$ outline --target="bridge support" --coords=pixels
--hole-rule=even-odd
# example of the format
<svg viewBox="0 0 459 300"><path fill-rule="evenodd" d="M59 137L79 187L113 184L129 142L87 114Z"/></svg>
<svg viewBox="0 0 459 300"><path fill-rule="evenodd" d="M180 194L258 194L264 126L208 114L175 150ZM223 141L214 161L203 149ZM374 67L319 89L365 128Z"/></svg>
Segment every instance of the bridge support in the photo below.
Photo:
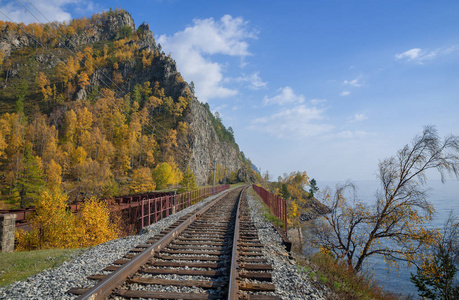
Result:
<svg viewBox="0 0 459 300"><path fill-rule="evenodd" d="M14 244L15 236L14 238L16 214L3 214L1 215L0 216L0 252L13 252L14 250Z"/></svg>

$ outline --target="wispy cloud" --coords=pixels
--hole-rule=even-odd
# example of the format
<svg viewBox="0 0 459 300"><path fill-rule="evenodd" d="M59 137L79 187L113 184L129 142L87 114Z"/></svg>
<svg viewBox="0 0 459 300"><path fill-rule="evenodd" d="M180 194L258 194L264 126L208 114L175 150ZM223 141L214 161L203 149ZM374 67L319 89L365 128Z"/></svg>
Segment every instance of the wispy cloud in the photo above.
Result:
<svg viewBox="0 0 459 300"><path fill-rule="evenodd" d="M362 113L358 113L354 115L353 116L348 118L348 121L352 123L356 122L360 122L368 119L368 116L366 114Z"/></svg>
<svg viewBox="0 0 459 300"><path fill-rule="evenodd" d="M263 101L265 105L277 105L281 107L276 109L276 113L252 120L249 129L260 132L265 132L277 138L296 139L320 135L331 131L334 127L325 121L327 118L325 114L327 109L323 104L326 100L313 99L306 104L305 97L301 94L297 94L291 87L287 86L278 90L276 95L272 97L265 96Z"/></svg>
<svg viewBox="0 0 459 300"><path fill-rule="evenodd" d="M263 81L259 74L259 72L256 72L250 75L244 75L237 78L233 80L237 82L247 83L249 88L254 90L258 90L264 88L266 88L268 83ZM230 79L227 81L231 81Z"/></svg>
<svg viewBox="0 0 459 300"><path fill-rule="evenodd" d="M419 58L422 49L418 48L414 48L399 54L397 54L394 56L398 59L416 60L415 59Z"/></svg>
<svg viewBox="0 0 459 300"><path fill-rule="evenodd" d="M304 96L300 94L301 95L296 95L292 88L288 86L281 88L278 90L279 94L273 97L271 97L265 96L263 102L266 105L272 104L283 105L291 104L296 103L303 103L305 100Z"/></svg>
<svg viewBox="0 0 459 300"><path fill-rule="evenodd" d="M424 50L420 48L413 48L401 53L395 55L396 60L402 60L419 63L421 64L426 61L434 59L441 56L447 55L456 51L459 49L456 45L451 47L447 47L439 48L432 50Z"/></svg>
<svg viewBox="0 0 459 300"><path fill-rule="evenodd" d="M87 12L93 12L96 6L93 1L83 0L36 0L32 2L33 6L29 3L25 1L20 2L27 8L25 8L16 1L3 1L0 5L0 11L9 17L7 18L0 13L0 19L7 21L22 22L26 24L33 23L46 23L49 21L68 21L72 19L70 11ZM46 18L41 15L42 13Z"/></svg>
<svg viewBox="0 0 459 300"><path fill-rule="evenodd" d="M346 86L347 85L354 87L361 87L362 85L362 83L360 81L360 77L358 77L352 80L346 80L343 82Z"/></svg>
<svg viewBox="0 0 459 300"><path fill-rule="evenodd" d="M196 93L200 100L205 102L213 98L224 98L238 94L237 90L228 88L222 85L225 81L223 63L210 60L210 56L215 55L224 55L243 58L252 54L248 50L248 40L256 37L256 33L249 29L248 22L239 17L235 18L229 15L225 15L219 21L212 18L204 19L195 19L192 26L189 26L182 31L177 32L173 36L161 35L158 39L158 41L166 52L171 52L174 58L177 62L181 72L185 79L189 81L194 81Z"/></svg>
<svg viewBox="0 0 459 300"><path fill-rule="evenodd" d="M348 96L352 93L350 91L344 90L346 91L342 91L340 94L340 96Z"/></svg>
<svg viewBox="0 0 459 300"><path fill-rule="evenodd" d="M290 108L281 110L281 111L270 116L254 119L249 127L249 129L256 131L269 133L277 138L296 139L300 139L320 135L332 131L334 126L321 121L325 119L324 113L325 109L324 108L320 109L316 107L309 107L304 104L300 104Z"/></svg>

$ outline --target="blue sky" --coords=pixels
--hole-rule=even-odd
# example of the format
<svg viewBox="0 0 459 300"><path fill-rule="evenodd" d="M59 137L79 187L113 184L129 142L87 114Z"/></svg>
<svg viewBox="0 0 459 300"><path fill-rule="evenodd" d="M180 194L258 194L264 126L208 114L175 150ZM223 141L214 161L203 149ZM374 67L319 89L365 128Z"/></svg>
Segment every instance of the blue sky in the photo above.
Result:
<svg viewBox="0 0 459 300"><path fill-rule="evenodd" d="M307 171L308 175L318 180L375 179L378 161L396 153L427 125L437 125L440 135L459 134L459 1L347 0L323 1L196 1L174 0L152 1L20 0L26 7L33 3L48 19L63 21L76 17L89 16L104 9L120 7L130 12L137 26L143 22L147 23L165 52L171 53L186 81L194 81L196 94L200 101L209 103L212 110L220 113L226 126L231 126L242 151L264 172L269 171L272 178L293 171ZM14 1L0 1L0 10L14 20L28 23L36 20Z"/></svg>

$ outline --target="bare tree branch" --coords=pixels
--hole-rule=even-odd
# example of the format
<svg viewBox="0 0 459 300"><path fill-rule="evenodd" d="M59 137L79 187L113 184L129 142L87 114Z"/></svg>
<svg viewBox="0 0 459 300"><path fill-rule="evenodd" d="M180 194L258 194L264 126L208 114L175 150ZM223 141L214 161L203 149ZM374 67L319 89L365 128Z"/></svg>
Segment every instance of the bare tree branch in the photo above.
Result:
<svg viewBox="0 0 459 300"><path fill-rule="evenodd" d="M332 209L331 213L324 218L325 222L318 225L315 231L318 243L332 252L340 259L347 258L347 264L357 272L361 270L363 263L368 256L379 254L391 259L414 261L416 253L422 246L433 242L433 233L422 226L433 218L434 209L427 199L428 191L425 187L427 170L436 169L440 174L443 182L448 174L459 178L459 137L453 135L441 140L435 127L427 125L421 135L415 137L411 145L407 145L397 152L396 156L387 158L379 163L379 177L381 189L377 191L375 205L367 206L358 201L355 186L350 182L337 186L334 195L329 191L325 192L324 202ZM394 248L395 243L399 248Z"/></svg>

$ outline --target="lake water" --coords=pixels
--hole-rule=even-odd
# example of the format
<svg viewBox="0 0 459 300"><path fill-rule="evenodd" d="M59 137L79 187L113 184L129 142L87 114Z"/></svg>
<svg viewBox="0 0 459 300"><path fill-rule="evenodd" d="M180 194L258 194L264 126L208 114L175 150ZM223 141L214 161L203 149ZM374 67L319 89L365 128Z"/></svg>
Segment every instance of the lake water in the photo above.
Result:
<svg viewBox="0 0 459 300"><path fill-rule="evenodd" d="M451 210L459 217L459 181L450 179L443 184L440 180L430 180L426 185L429 189L428 196L428 200L433 204L436 211L435 218L431 224L433 226L442 227ZM389 270L386 264L383 262L382 257L375 256L367 261L366 270L373 274L373 278L379 281L386 290L407 295L417 295L417 290L410 280L410 272L416 272L415 268L408 269L405 265L400 265L400 270L393 269ZM375 181L353 181L358 190L359 199L367 203L374 203L375 199L375 193L379 187L379 182ZM317 182L321 191L326 186L334 188L338 182L337 181Z"/></svg>

